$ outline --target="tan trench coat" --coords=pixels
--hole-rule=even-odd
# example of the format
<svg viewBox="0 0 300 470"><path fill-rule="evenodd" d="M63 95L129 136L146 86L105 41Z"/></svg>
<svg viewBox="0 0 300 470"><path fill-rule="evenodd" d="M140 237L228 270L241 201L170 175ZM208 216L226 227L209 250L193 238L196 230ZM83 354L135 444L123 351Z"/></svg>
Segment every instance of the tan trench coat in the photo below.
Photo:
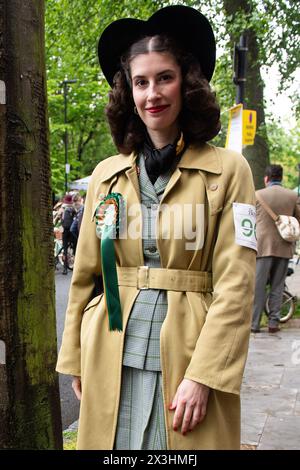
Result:
<svg viewBox="0 0 300 470"><path fill-rule="evenodd" d="M199 250L186 250L186 239L166 239L163 235L167 228L162 226L162 218L157 218L158 247L163 268L207 271L213 274L213 293L182 292L168 291L168 311L162 327L160 342L166 426L168 449L238 449L240 445L240 404L239 393L248 347L255 274L255 251L235 243L232 202L256 204L251 171L245 159L237 153L207 145L200 148L189 147L183 155L166 188L161 204L178 204L203 203L205 207L205 236L203 248ZM108 331L108 320L102 295L90 300L94 284L93 276L100 274L100 242L96 236L93 215L100 194L119 192L124 196L128 213L134 204L139 207L140 195L135 163L136 155L118 155L101 162L94 171L89 186L73 274L62 345L59 355L57 371L82 377L82 396L77 448L82 449L112 449L117 425L122 365L122 356L125 326L138 291L136 287L119 287L123 315L123 333ZM192 431L185 436L172 430L173 412L167 410L183 377L208 385L211 389L206 418ZM141 238L128 239L114 241L118 266L136 267L144 264ZM141 213L128 215L128 222L141 223Z"/></svg>

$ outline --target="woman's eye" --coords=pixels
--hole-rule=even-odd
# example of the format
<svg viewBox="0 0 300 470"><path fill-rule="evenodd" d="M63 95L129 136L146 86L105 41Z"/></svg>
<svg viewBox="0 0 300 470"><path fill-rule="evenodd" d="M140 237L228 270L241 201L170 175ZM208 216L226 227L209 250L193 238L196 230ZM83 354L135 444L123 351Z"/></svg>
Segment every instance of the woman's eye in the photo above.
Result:
<svg viewBox="0 0 300 470"><path fill-rule="evenodd" d="M146 80L142 79L140 79L135 82L135 86L142 87L146 85Z"/></svg>
<svg viewBox="0 0 300 470"><path fill-rule="evenodd" d="M163 75L160 77L160 80L165 81L172 79L171 75L167 74Z"/></svg>

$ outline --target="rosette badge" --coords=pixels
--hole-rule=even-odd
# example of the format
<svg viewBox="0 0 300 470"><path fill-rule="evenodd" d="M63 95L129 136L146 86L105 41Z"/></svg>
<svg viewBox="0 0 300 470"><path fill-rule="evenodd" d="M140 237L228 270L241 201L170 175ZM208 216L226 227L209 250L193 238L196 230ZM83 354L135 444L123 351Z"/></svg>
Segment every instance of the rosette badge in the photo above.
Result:
<svg viewBox="0 0 300 470"><path fill-rule="evenodd" d="M122 331L122 315L119 295L118 282L116 267L116 260L113 240L117 238L119 234L124 212L124 199L120 193L111 193L106 196L102 197L95 211L94 216L96 223L96 234L101 240L101 258L104 293L109 322L109 330L115 330Z"/></svg>

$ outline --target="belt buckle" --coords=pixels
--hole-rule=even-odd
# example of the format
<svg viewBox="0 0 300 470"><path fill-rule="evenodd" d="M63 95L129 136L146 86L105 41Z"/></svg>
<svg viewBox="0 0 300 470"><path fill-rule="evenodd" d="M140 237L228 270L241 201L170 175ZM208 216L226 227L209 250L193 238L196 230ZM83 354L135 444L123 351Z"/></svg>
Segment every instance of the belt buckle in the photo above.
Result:
<svg viewBox="0 0 300 470"><path fill-rule="evenodd" d="M145 290L149 289L149 266L139 266L137 269L137 288L141 290Z"/></svg>

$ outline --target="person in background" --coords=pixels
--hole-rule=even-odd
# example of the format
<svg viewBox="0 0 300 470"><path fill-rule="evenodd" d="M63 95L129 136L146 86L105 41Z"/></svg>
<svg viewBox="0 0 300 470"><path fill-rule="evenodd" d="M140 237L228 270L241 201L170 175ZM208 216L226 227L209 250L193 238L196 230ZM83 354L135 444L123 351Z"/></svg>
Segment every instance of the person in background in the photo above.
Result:
<svg viewBox="0 0 300 470"><path fill-rule="evenodd" d="M64 265L63 274L67 276L69 267L68 262L68 247L71 242L74 247L75 240L70 230L74 219L76 214L73 203L73 199L71 194L65 194L63 201L63 207L62 205L63 211L61 216L63 231L63 241L64 261Z"/></svg>
<svg viewBox="0 0 300 470"><path fill-rule="evenodd" d="M53 220L54 235L55 239L63 240L62 239L63 229L62 225L63 203L62 199L57 201L55 201L55 205L54 205L52 214Z"/></svg>
<svg viewBox="0 0 300 470"><path fill-rule="evenodd" d="M280 310L285 280L287 272L289 259L293 257L294 249L294 243L285 241L280 235L273 220L263 207L258 198L256 202L257 212L257 226L256 230L258 246L256 268L256 276L255 295L253 309L252 327L251 330L254 333L259 333L262 314L264 310L266 295L266 285L270 284L269 303L270 311L268 319L268 330L271 334L279 332ZM297 203L297 196L295 192L282 186L283 171L282 165L272 164L266 168L264 178L265 188L257 191L257 197L260 197L272 210L276 215L288 215L295 216L300 223L300 207Z"/></svg>
<svg viewBox="0 0 300 470"><path fill-rule="evenodd" d="M63 201L61 200L56 200L53 209L52 214L53 220L53 224L54 228L63 228L61 227L62 221L63 207Z"/></svg>
<svg viewBox="0 0 300 470"><path fill-rule="evenodd" d="M81 226L84 210L84 197L82 197L82 203L79 211L77 217L78 229L78 233L80 233Z"/></svg>
<svg viewBox="0 0 300 470"><path fill-rule="evenodd" d="M70 231L73 237L74 243L74 256L76 253L76 249L79 233L82 218L84 206L83 205L83 201L81 196L78 192L73 195L73 204L75 211L75 215L72 223L70 229Z"/></svg>
<svg viewBox="0 0 300 470"><path fill-rule="evenodd" d="M120 153L99 163L90 179L78 243L62 343L56 371L74 376L72 386L81 402L77 449L240 449L240 389L249 341L254 284L256 247L255 235L245 234L242 223L245 218L255 226L255 201L252 174L246 159L240 154L207 144L220 130L220 110L209 84L214 69L216 49L213 31L206 17L193 8L177 5L158 10L146 21L128 18L115 21L104 30L99 41L99 58L103 73L111 87L106 113L114 141ZM93 298L95 278L103 278L104 292Z"/></svg>

